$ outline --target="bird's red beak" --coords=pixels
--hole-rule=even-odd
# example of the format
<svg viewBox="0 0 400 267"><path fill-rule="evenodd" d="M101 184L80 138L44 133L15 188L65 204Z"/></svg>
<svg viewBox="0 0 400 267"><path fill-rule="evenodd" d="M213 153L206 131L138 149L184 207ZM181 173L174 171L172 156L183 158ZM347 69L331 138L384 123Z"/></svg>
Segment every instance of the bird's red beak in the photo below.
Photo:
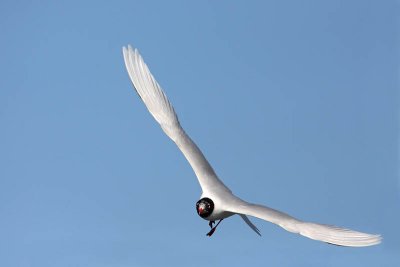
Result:
<svg viewBox="0 0 400 267"><path fill-rule="evenodd" d="M198 210L198 214L201 215L203 212L204 211L203 208L199 208Z"/></svg>

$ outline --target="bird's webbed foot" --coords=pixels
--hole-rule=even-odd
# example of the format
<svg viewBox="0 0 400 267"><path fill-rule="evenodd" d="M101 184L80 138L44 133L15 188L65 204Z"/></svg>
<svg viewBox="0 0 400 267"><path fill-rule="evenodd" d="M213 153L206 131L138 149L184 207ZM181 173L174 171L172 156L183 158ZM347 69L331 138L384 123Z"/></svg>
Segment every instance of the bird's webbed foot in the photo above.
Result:
<svg viewBox="0 0 400 267"><path fill-rule="evenodd" d="M215 231L217 227L221 222L223 219L221 219L213 228L212 224L216 222L214 221L210 221L209 225L211 228L211 229L207 234L207 236L211 237Z"/></svg>
<svg viewBox="0 0 400 267"><path fill-rule="evenodd" d="M210 228L213 228L213 224L215 224L215 221L210 221L209 224Z"/></svg>
<svg viewBox="0 0 400 267"><path fill-rule="evenodd" d="M216 228L212 228L206 235L210 237L211 237L214 232L215 232Z"/></svg>

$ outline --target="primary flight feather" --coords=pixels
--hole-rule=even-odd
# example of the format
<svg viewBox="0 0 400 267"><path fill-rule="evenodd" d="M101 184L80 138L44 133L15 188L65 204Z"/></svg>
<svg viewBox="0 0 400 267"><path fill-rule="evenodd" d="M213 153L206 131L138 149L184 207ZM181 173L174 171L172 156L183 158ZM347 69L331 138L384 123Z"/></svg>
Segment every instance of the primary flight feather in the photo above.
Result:
<svg viewBox="0 0 400 267"><path fill-rule="evenodd" d="M197 177L202 190L201 198L196 204L196 208L198 215L208 221L211 229L207 235L211 236L220 222L225 218L237 214L260 236L260 232L257 228L249 219L247 215L256 217L270 222L280 226L290 232L297 233L312 239L342 246L361 247L375 245L381 243L381 236L359 232L334 226L307 222L304 222L282 212L260 205L249 203L235 196L231 191L217 176L215 172L195 143L194 143L181 126L178 118L172 105L143 60L137 49L128 46L127 48L123 47L123 55L127 71L136 91L146 106L150 113L159 124L168 137L173 140L189 162ZM213 226L216 220L219 220L218 224Z"/></svg>

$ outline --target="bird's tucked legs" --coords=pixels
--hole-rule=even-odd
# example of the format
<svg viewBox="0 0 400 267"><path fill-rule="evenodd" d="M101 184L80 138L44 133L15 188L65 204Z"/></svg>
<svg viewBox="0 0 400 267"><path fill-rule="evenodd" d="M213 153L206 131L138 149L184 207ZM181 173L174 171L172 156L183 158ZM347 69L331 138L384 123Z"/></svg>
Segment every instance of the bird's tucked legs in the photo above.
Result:
<svg viewBox="0 0 400 267"><path fill-rule="evenodd" d="M210 221L209 225L211 228L211 229L207 234L207 236L211 237L212 235L215 231L217 227L221 222L223 219L222 219L213 227L212 228L212 224L216 222L214 221Z"/></svg>

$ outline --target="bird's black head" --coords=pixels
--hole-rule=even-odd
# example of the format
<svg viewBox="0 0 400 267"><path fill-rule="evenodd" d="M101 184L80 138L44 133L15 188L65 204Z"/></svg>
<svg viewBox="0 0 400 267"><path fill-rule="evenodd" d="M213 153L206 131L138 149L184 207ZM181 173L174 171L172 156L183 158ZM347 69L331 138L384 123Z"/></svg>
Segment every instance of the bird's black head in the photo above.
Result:
<svg viewBox="0 0 400 267"><path fill-rule="evenodd" d="M214 205L213 201L209 198L201 198L196 204L196 209L199 216L203 218L206 218L211 215L214 209Z"/></svg>

